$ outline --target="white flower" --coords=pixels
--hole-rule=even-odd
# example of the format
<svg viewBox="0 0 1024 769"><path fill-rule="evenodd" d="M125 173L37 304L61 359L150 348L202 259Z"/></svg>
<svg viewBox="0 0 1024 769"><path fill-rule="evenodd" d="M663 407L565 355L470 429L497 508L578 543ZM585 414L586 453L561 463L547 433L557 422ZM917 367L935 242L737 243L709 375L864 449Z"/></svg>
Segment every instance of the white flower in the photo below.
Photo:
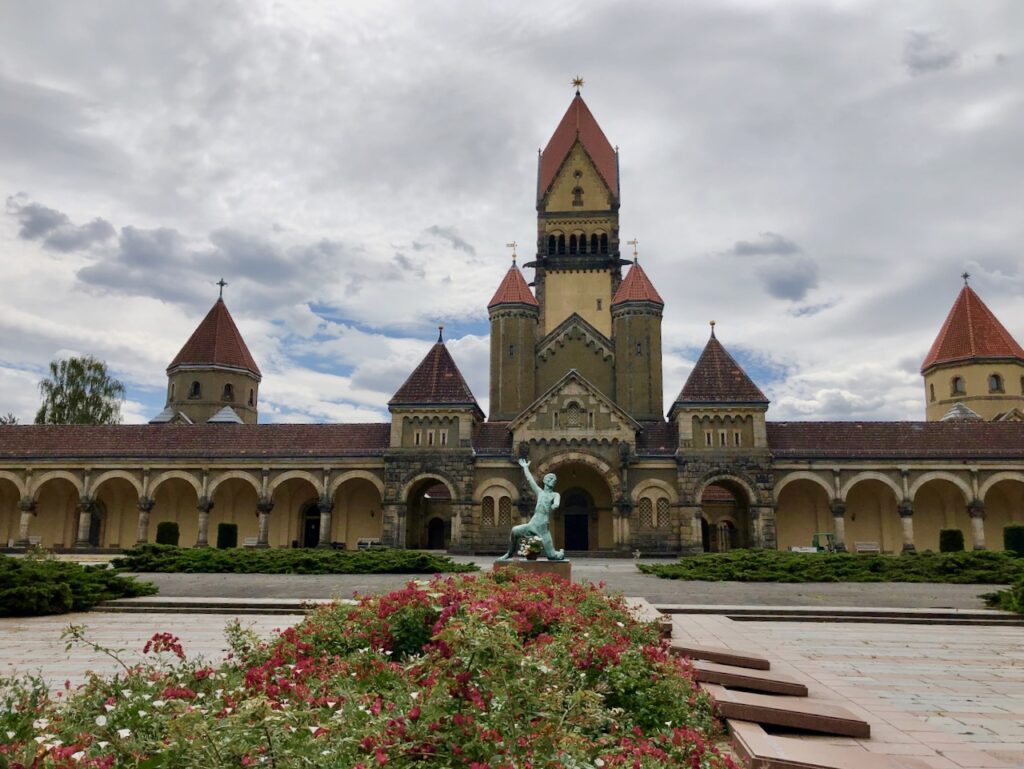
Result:
<svg viewBox="0 0 1024 769"><path fill-rule="evenodd" d="M307 727L311 734L315 734L321 727L317 726L309 725L311 726L307 726Z"/></svg>
<svg viewBox="0 0 1024 769"><path fill-rule="evenodd" d="M139 717L145 718L148 714L148 711L143 710L139 710L138 713Z"/></svg>
<svg viewBox="0 0 1024 769"><path fill-rule="evenodd" d="M105 704L104 707L107 712L109 712L115 709L115 706L110 704Z"/></svg>
<svg viewBox="0 0 1024 769"><path fill-rule="evenodd" d="M42 744L46 739L46 737L42 736L38 736L33 739L38 743L36 744Z"/></svg>
<svg viewBox="0 0 1024 769"><path fill-rule="evenodd" d="M12 731L6 731L6 736L8 740L13 740L16 734L16 732Z"/></svg>
<svg viewBox="0 0 1024 769"><path fill-rule="evenodd" d="M109 742L107 741L100 741L96 744L102 749L105 749L109 744Z"/></svg>
<svg viewBox="0 0 1024 769"><path fill-rule="evenodd" d="M102 727L107 725L107 716L101 715L96 717L95 721L96 725Z"/></svg>
<svg viewBox="0 0 1024 769"><path fill-rule="evenodd" d="M420 692L416 691L410 693L410 698L414 700L418 699L420 695Z"/></svg>
<svg viewBox="0 0 1024 769"><path fill-rule="evenodd" d="M72 759L77 762L80 762L85 755L85 751L79 751L71 755Z"/></svg>
<svg viewBox="0 0 1024 769"><path fill-rule="evenodd" d="M38 730L41 729L45 729L49 724L48 719L42 718L33 721L33 728ZM15 732L7 732L7 737L13 739Z"/></svg>
<svg viewBox="0 0 1024 769"><path fill-rule="evenodd" d="M117 733L120 738L124 739L128 737L132 734L131 730L127 728L117 729Z"/></svg>
<svg viewBox="0 0 1024 769"><path fill-rule="evenodd" d="M600 758L596 758L594 764L595 762L595 766L599 769L604 766L605 766L605 762Z"/></svg>

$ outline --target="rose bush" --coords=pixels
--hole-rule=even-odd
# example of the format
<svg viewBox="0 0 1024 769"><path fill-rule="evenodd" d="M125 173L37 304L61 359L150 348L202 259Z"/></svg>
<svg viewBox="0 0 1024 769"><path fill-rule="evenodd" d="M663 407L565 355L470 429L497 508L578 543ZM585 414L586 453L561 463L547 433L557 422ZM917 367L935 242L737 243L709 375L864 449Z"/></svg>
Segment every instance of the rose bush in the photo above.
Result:
<svg viewBox="0 0 1024 769"><path fill-rule="evenodd" d="M607 598L597 589L510 570L494 576L441 577L351 605L324 606L268 643L235 625L228 630L232 656L218 667L186 656L175 637L158 633L148 645L149 661L114 677L95 676L61 700L50 700L41 681L4 682L0 689L0 765L16 768L242 766L307 767L463 767L467 769L554 767L651 769L671 766L716 769L734 766L713 747L719 734L708 697L695 686L689 664L670 655L652 627L632 620L621 598Z"/></svg>

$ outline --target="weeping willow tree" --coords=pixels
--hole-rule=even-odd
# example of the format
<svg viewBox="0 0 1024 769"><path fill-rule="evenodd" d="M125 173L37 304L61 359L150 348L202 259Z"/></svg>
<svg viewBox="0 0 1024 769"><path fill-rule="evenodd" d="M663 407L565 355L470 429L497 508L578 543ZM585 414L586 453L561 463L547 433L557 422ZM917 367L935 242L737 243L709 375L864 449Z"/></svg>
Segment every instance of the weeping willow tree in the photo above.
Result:
<svg viewBox="0 0 1024 769"><path fill-rule="evenodd" d="M44 400L35 418L36 424L118 424L121 419L121 406L125 397L125 388L123 384L109 375L105 362L90 356L55 360L50 363L50 376L40 382L39 388Z"/></svg>

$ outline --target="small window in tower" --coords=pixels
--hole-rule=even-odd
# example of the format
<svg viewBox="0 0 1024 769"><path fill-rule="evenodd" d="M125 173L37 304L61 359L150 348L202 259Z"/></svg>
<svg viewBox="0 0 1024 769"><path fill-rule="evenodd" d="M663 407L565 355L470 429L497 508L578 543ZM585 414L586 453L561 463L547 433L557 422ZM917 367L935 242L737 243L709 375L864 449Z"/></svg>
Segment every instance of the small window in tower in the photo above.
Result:
<svg viewBox="0 0 1024 769"><path fill-rule="evenodd" d="M583 192L582 188L577 186L572 190L573 196L573 200L572 205L575 207L583 207Z"/></svg>
<svg viewBox="0 0 1024 769"><path fill-rule="evenodd" d="M929 385L929 389L930 399L933 403L936 399L935 390L934 383L933 383Z"/></svg>
<svg viewBox="0 0 1024 769"><path fill-rule="evenodd" d="M726 431L722 430L719 433L719 447L727 447L727 435Z"/></svg>
<svg viewBox="0 0 1024 769"><path fill-rule="evenodd" d="M595 412L592 411L588 412L588 425L591 430L594 426L594 413Z"/></svg>
<svg viewBox="0 0 1024 769"><path fill-rule="evenodd" d="M705 430L705 443L707 447L713 447L713 432L710 430Z"/></svg>
<svg viewBox="0 0 1024 769"><path fill-rule="evenodd" d="M734 447L741 447L741 438L742 432L737 430L738 431L733 431L733 443Z"/></svg>
<svg viewBox="0 0 1024 769"><path fill-rule="evenodd" d="M560 426L560 419L558 411L553 411L553 426L557 428Z"/></svg>
<svg viewBox="0 0 1024 769"><path fill-rule="evenodd" d="M171 382L169 390L169 401L173 401L175 396L175 384ZM1024 379L1021 381L1024 382Z"/></svg>
<svg viewBox="0 0 1024 769"><path fill-rule="evenodd" d="M190 386L188 398L193 399L197 399L201 397L201 387L199 381L193 381Z"/></svg>
<svg viewBox="0 0 1024 769"><path fill-rule="evenodd" d="M608 238L607 234L602 234L600 238L600 251L603 255L608 253Z"/></svg>
<svg viewBox="0 0 1024 769"><path fill-rule="evenodd" d="M988 380L989 391L993 393L1000 393L1004 391L1002 376L996 373L989 375Z"/></svg>
<svg viewBox="0 0 1024 769"><path fill-rule="evenodd" d="M508 348L508 354L510 358L514 358L515 352L515 346L514 344L510 344Z"/></svg>
<svg viewBox="0 0 1024 769"><path fill-rule="evenodd" d="M591 235L590 240L590 252L596 254L599 250L599 239L597 233Z"/></svg>
<svg viewBox="0 0 1024 769"><path fill-rule="evenodd" d="M553 256L556 252L557 242L554 235L550 235L548 239L548 254Z"/></svg>
<svg viewBox="0 0 1024 769"><path fill-rule="evenodd" d="M574 234L570 236L569 245L569 254L573 255L577 253L577 236Z"/></svg>
<svg viewBox="0 0 1024 769"><path fill-rule="evenodd" d="M597 300L596 298L596 310L601 312L602 308L602 299L598 298Z"/></svg>
<svg viewBox="0 0 1024 769"><path fill-rule="evenodd" d="M251 407L255 407L255 398L254 389L249 389L248 404Z"/></svg>
<svg viewBox="0 0 1024 769"><path fill-rule="evenodd" d="M224 385L222 399L225 401L234 401L234 390L232 384L229 383Z"/></svg>
<svg viewBox="0 0 1024 769"><path fill-rule="evenodd" d="M435 430L427 430L427 446L434 446L435 434Z"/></svg>
<svg viewBox="0 0 1024 769"><path fill-rule="evenodd" d="M636 344L636 354L638 355L642 355L642 343L638 342Z"/></svg>
<svg viewBox="0 0 1024 769"><path fill-rule="evenodd" d="M961 395L966 394L965 384L962 377L956 376L951 381L951 395Z"/></svg>
<svg viewBox="0 0 1024 769"><path fill-rule="evenodd" d="M422 443L422 431L416 430L414 433L414 445L419 447Z"/></svg>
<svg viewBox="0 0 1024 769"><path fill-rule="evenodd" d="M566 252L566 246L565 237L563 233L558 236L558 254L563 256Z"/></svg>
<svg viewBox="0 0 1024 769"><path fill-rule="evenodd" d="M581 410L580 405L574 402L569 404L566 409L566 427L581 427Z"/></svg>
<svg viewBox="0 0 1024 769"><path fill-rule="evenodd" d="M440 431L440 446L446 446L448 442L448 432L447 428Z"/></svg>
<svg viewBox="0 0 1024 769"><path fill-rule="evenodd" d="M581 254L586 254L587 250L587 236L584 234L580 234L578 241L578 252Z"/></svg>

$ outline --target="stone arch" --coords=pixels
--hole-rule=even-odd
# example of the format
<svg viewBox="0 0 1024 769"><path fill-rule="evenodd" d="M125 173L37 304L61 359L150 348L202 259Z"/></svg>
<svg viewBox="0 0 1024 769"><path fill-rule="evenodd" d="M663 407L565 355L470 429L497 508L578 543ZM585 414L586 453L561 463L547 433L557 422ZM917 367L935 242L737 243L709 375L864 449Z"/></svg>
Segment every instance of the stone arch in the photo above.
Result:
<svg viewBox="0 0 1024 769"><path fill-rule="evenodd" d="M368 481L374 485L383 500L385 489L384 484L377 474L363 470L350 470L331 480L327 489L327 496L333 498L342 484L354 479L362 479Z"/></svg>
<svg viewBox="0 0 1024 769"><path fill-rule="evenodd" d="M635 504L644 496L653 489L657 489L663 492L668 496L670 504L678 504L678 492L672 484L656 479L647 479L637 484L631 493L631 499Z"/></svg>
<svg viewBox="0 0 1024 769"><path fill-rule="evenodd" d="M218 486L231 479L237 479L249 483L255 490L258 497L262 495L263 488L261 480L257 478L249 472L238 470L232 470L220 473L210 482L207 491L207 496L212 498Z"/></svg>
<svg viewBox="0 0 1024 769"><path fill-rule="evenodd" d="M931 481L938 480L944 480L956 486L964 494L964 504L967 504L973 497L973 491L967 482L953 473L942 471L931 471L924 474L918 478L909 486L909 496L912 501L922 486Z"/></svg>
<svg viewBox="0 0 1024 769"><path fill-rule="evenodd" d="M49 481L60 478L69 481L74 487L80 496L84 495L84 484L83 480L73 473L65 470L53 470L32 478L31 489L31 496L37 500L40 489Z"/></svg>
<svg viewBox="0 0 1024 769"><path fill-rule="evenodd" d="M323 496L324 490L322 480L313 473L302 470L291 470L279 474L269 482L267 491L268 495L272 497L275 491L279 486L288 481L294 479L301 479L310 483L316 491L318 496Z"/></svg>
<svg viewBox="0 0 1024 769"><path fill-rule="evenodd" d="M426 472L417 474L408 480L404 485L401 493L400 500L403 504L407 502L411 493L415 487L425 480L434 480L443 484L448 490L451 497L452 503L457 503L460 498L456 490L456 486L444 474L437 472Z"/></svg>
<svg viewBox="0 0 1024 769"><path fill-rule="evenodd" d="M585 465L597 471L608 485L611 491L613 500L621 497L622 492L620 479L609 464L598 457L587 452L577 451L560 453L543 461L538 467L534 474L541 477L563 466L576 463Z"/></svg>
<svg viewBox="0 0 1024 769"><path fill-rule="evenodd" d="M16 486L19 496L22 497L28 496L28 488L22 477L15 473L8 471L0 470L0 479L9 480Z"/></svg>
<svg viewBox="0 0 1024 769"><path fill-rule="evenodd" d="M109 470L98 476L90 485L90 493L95 495L103 484L112 479L119 478L124 480L131 484L140 498L143 494L141 479L135 474L125 470Z"/></svg>
<svg viewBox="0 0 1024 769"><path fill-rule="evenodd" d="M695 502L699 504L707 487L718 483L732 483L740 487L748 495L747 503L752 506L760 504L759 497L752 483L747 479L736 473L718 470L708 474L698 484L695 494Z"/></svg>
<svg viewBox="0 0 1024 769"><path fill-rule="evenodd" d="M790 483L800 480L806 480L817 484L823 488L831 501L835 493L834 486L824 479L820 474L809 471L793 471L785 474L778 480L773 488L773 497L778 500L780 492Z"/></svg>
<svg viewBox="0 0 1024 769"><path fill-rule="evenodd" d="M473 502L481 502L485 492L494 487L499 487L505 491L512 499L514 504L519 499L519 490L513 483L503 478L488 478L478 484L474 490L473 497Z"/></svg>
<svg viewBox="0 0 1024 769"><path fill-rule="evenodd" d="M861 471L847 481L841 486L840 495L840 499L845 501L847 499L850 489L858 483L868 480L876 480L889 487L893 492L898 503L903 497L902 488L892 477L884 473L875 471Z"/></svg>
<svg viewBox="0 0 1024 769"><path fill-rule="evenodd" d="M170 470L162 473L152 479L149 485L148 494L151 498L155 498L156 491L162 484L171 479L180 479L192 486L196 493L197 497L201 497L203 492L201 480L193 473L180 470Z"/></svg>
<svg viewBox="0 0 1024 769"><path fill-rule="evenodd" d="M1008 471L1002 471L994 474L983 482L979 487L978 498L984 501L989 491L997 484L1003 481L1015 481L1024 484L1024 473Z"/></svg>

